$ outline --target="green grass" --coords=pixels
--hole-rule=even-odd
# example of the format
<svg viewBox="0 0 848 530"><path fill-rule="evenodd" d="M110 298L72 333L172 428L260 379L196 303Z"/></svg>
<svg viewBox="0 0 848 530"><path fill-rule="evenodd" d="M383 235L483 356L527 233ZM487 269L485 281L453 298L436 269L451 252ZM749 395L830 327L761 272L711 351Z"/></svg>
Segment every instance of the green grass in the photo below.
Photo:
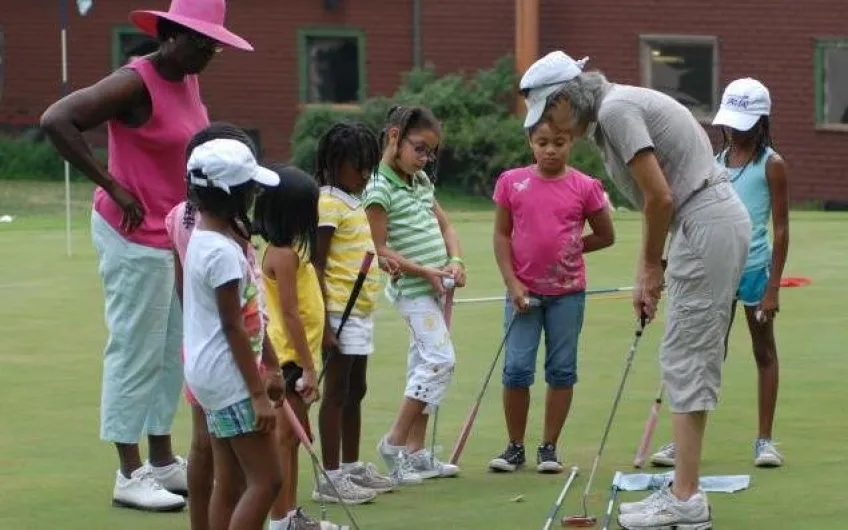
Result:
<svg viewBox="0 0 848 530"><path fill-rule="evenodd" d="M0 182L0 213L18 216L11 224L0 224L0 246L3 254L0 281L0 382L4 427L0 431L0 528L12 530L60 529L188 529L187 514L153 515L111 508L110 497L116 464L112 448L97 439L102 347L105 339L101 290L88 230L89 186L73 185L73 258L65 256L63 185ZM846 215L793 211L791 255L786 275L812 277L813 285L782 291L778 335L782 366L782 383L776 431L789 465L779 470L754 470L750 447L756 426L756 379L747 333L741 325L733 333L719 410L711 417L704 455L704 474L752 474L751 489L733 495L711 494L717 529L820 529L840 527L843 521L846 424L844 418L846 360L843 343L847 287L843 276L848 255L844 234ZM486 473L485 463L503 448L505 435L499 400L499 380L496 373L465 452L462 478L436 481L379 498L375 504L354 509L364 529L402 529L462 528L523 529L540 527L565 477L540 476L528 470L510 476ZM575 513L620 376L634 328L628 298L592 298L588 304L580 350L580 377L573 410L559 444L566 462L580 466L582 472L559 515ZM499 304L458 305L453 321L459 369L440 414L439 441L448 453L500 338L502 309ZM638 353L590 499L590 511L601 516L613 470L628 471L658 380L656 353L663 326L661 320L649 328ZM375 462L375 441L389 427L401 396L408 334L391 307L382 301L377 320L377 352L372 359L364 418L363 457ZM462 297L494 296L502 291L490 248L491 214L483 201L445 199L466 250L470 282ZM589 288L631 285L640 227L635 214L616 214L617 242L612 249L588 256ZM542 385L535 388L527 442L532 448L540 436ZM174 433L177 450L185 455L189 438L189 411L182 403ZM304 464L300 484L301 502L315 515L319 507L307 498L312 479ZM669 437L669 416L662 414L654 445ZM331 506L331 519L343 521L343 512ZM525 495L522 504L508 501L517 494Z"/></svg>

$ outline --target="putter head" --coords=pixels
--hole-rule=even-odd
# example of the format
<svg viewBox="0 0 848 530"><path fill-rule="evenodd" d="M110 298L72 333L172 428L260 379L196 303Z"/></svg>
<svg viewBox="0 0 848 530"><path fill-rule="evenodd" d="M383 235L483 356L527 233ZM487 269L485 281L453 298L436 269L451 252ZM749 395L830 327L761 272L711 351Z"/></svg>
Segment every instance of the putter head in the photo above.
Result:
<svg viewBox="0 0 848 530"><path fill-rule="evenodd" d="M592 527L596 526L597 522L597 518L593 516L583 515L574 515L572 516L567 516L562 519L562 526L567 527Z"/></svg>

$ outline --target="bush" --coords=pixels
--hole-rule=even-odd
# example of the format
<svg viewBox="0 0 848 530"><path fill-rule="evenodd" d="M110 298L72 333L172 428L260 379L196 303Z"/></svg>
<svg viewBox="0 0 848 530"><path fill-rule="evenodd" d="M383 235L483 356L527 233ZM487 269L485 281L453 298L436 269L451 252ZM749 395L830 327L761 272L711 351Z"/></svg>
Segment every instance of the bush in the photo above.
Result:
<svg viewBox="0 0 848 530"><path fill-rule="evenodd" d="M60 181L64 179L64 162L50 142L40 140L36 141L24 138L13 138L0 136L0 180ZM86 178L78 171L71 166L71 180L83 180Z"/></svg>
<svg viewBox="0 0 848 530"><path fill-rule="evenodd" d="M380 97L369 99L357 110L337 110L327 107L308 107L299 116L292 135L292 162L308 172L314 170L314 154L319 136L336 121L344 119L361 121L377 131L383 129L388 109L394 104L427 106L442 121L443 135L436 178L442 186L478 195L490 195L499 174L507 169L531 163L532 157L520 119L513 115L518 80L511 55L497 60L491 69L482 70L470 77L457 73L438 77L432 66L410 71L404 75L402 84L391 98ZM619 205L619 194L607 180L604 164L596 147L589 141L576 142L571 154L570 163L579 170L603 180L612 201Z"/></svg>

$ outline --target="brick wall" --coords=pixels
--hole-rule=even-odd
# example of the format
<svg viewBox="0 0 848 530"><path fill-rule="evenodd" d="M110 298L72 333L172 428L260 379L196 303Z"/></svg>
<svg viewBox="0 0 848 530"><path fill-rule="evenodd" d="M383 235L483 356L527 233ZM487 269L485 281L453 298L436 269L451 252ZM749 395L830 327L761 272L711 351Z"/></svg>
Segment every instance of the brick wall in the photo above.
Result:
<svg viewBox="0 0 848 530"><path fill-rule="evenodd" d="M789 164L790 191L793 201L820 199L848 200L848 150L845 145L848 135L844 132L817 131L815 125L814 37L848 35L845 24L848 8L845 0L818 0L810 5L792 0L720 2L716 4L690 1L628 0L594 0L590 10L580 3L542 0L540 54L559 48L576 57L591 56L591 65L604 71L612 81L640 85L639 34L685 34L718 36L719 91L732 79L749 76L758 78L769 87L773 101L772 133L776 145Z"/></svg>

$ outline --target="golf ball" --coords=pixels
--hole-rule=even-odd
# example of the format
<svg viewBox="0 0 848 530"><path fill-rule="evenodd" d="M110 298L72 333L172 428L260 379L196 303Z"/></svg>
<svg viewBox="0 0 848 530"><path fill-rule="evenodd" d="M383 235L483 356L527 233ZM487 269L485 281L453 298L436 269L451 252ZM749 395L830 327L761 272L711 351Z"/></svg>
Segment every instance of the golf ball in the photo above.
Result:
<svg viewBox="0 0 848 530"><path fill-rule="evenodd" d="M303 378L298 378L295 384L295 390L299 392L303 390L305 384Z"/></svg>
<svg viewBox="0 0 848 530"><path fill-rule="evenodd" d="M455 287L455 282L454 278L450 277L444 277L442 281L443 285L443 287L447 289L451 289Z"/></svg>

